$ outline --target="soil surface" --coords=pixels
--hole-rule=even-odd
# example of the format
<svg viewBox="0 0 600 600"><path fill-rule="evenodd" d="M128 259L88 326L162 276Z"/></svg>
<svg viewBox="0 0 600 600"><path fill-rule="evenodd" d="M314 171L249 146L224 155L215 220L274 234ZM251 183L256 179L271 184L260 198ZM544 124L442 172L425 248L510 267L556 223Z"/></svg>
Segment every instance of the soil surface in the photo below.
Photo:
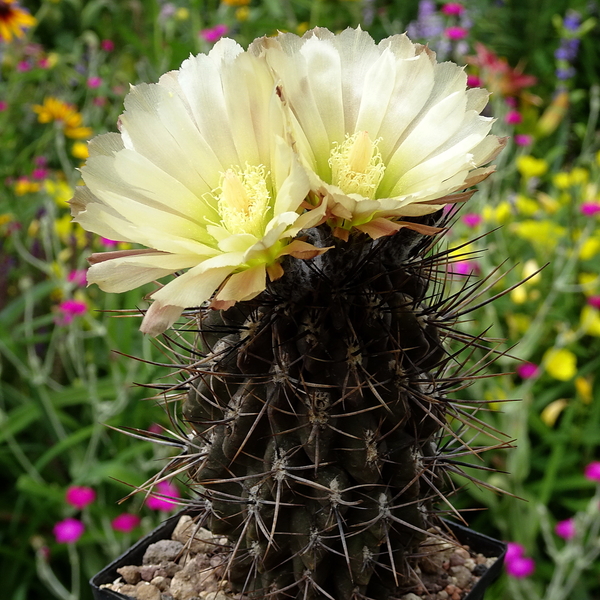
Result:
<svg viewBox="0 0 600 600"><path fill-rule="evenodd" d="M245 600L245 596L231 591L224 577L225 567L228 556L228 541L224 538L215 538L211 532L196 525L190 516L184 515L180 519L170 539L161 540L148 546L141 565L124 566L118 569L119 577L112 583L99 586L139 600ZM416 582L412 592L399 596L397 600L461 600L497 559L471 553L468 547L432 539L422 546L424 556L416 571Z"/></svg>

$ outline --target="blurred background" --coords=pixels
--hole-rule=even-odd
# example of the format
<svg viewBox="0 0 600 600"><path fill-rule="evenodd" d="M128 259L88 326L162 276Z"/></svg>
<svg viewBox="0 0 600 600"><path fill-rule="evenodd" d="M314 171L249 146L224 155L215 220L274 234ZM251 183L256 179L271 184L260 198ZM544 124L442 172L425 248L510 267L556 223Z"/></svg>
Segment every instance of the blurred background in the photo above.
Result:
<svg viewBox="0 0 600 600"><path fill-rule="evenodd" d="M245 46L256 37L289 31L301 34L315 25L336 31L359 24L377 40L402 32L436 51L439 59L464 64L472 86L484 86L493 93L486 114L496 117L495 134L511 136L508 147L497 160L498 170L457 216L443 243L457 248L452 266L457 286L499 270L506 274L486 293L489 298L532 275L526 283L472 313L462 328L503 340L508 353L495 364L500 377L476 380L460 397L493 401L479 416L507 435L517 448L487 452L481 464L492 470L474 473L505 495L470 483L454 499L473 529L513 543L505 574L486 595L486 600L597 600L600 596L600 307L600 136L597 129L600 106L599 2L584 0L463 0L459 3L428 0L56 0L32 1L0 0L0 490L0 581L9 599L91 599L87 580L186 500L184 481L157 490L172 500L138 494L119 502L160 469L166 456L164 449L110 429L131 427L158 432L170 427L169 415L142 385L168 376L169 359L159 344L142 336L135 310L147 307L144 288L114 296L85 285L86 258L91 252L127 246L86 233L71 221L67 203L80 179L77 169L87 157L87 141L99 133L114 131L129 84L155 81L190 55L208 51L221 36L232 37Z"/></svg>

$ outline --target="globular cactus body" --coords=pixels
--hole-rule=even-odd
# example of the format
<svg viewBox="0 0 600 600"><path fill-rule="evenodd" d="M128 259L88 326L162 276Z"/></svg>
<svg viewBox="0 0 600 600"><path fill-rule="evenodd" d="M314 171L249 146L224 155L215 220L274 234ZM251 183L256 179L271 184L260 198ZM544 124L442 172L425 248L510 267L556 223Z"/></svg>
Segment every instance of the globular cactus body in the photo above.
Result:
<svg viewBox="0 0 600 600"><path fill-rule="evenodd" d="M443 461L442 440L452 435L448 417L456 412L447 396L448 371L460 364L446 340L453 327L452 309L457 298L444 298L445 258L431 255L432 238L407 230L377 242L360 235L341 245L318 229L307 232L321 244L334 245L327 253L310 261L288 260L283 277L252 301L242 302L225 311L202 310L196 313L197 347L187 381L188 391L182 414L194 432L194 447L202 449L191 462L190 473L203 500L204 516L213 532L227 536L231 547L226 579L251 598L340 600L392 598L415 583L411 576L428 530L437 523L434 502L442 497L449 459Z"/></svg>

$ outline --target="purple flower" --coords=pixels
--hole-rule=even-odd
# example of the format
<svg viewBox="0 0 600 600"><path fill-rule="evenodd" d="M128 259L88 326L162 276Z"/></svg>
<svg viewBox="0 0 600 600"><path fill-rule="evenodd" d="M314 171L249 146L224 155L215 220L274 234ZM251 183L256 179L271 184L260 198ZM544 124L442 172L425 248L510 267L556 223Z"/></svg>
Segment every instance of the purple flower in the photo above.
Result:
<svg viewBox="0 0 600 600"><path fill-rule="evenodd" d="M586 202L581 205L580 210L583 215L588 216L594 216L600 212L600 202Z"/></svg>
<svg viewBox="0 0 600 600"><path fill-rule="evenodd" d="M474 228L478 226L482 221L483 219L481 215L474 213L469 213L462 216L461 221L469 227Z"/></svg>
<svg viewBox="0 0 600 600"><path fill-rule="evenodd" d="M595 461L590 463L585 467L584 474L585 478L591 481L600 483L600 461Z"/></svg>
<svg viewBox="0 0 600 600"><path fill-rule="evenodd" d="M517 557L510 561L506 561L505 565L508 575L515 578L524 578L529 576L535 571L535 563L532 558L523 556L521 557Z"/></svg>
<svg viewBox="0 0 600 600"><path fill-rule="evenodd" d="M156 486L157 495L150 495L146 500L146 504L150 509L155 510L168 511L172 509L176 506L176 503L170 500L177 500L180 496L179 491L175 485L167 481L161 481Z"/></svg>
<svg viewBox="0 0 600 600"><path fill-rule="evenodd" d="M141 520L139 516L133 514L127 513L122 513L116 517L111 521L111 525L112 529L119 532L128 533L134 529L140 524Z"/></svg>
<svg viewBox="0 0 600 600"><path fill-rule="evenodd" d="M529 362L524 362L526 363L520 364L517 368L517 374L523 379L530 379L534 378L538 376L540 372L539 366L533 363Z"/></svg>
<svg viewBox="0 0 600 600"><path fill-rule="evenodd" d="M70 486L67 490L65 497L67 503L76 508L81 510L86 506L94 502L96 497L96 493L92 488L84 486Z"/></svg>
<svg viewBox="0 0 600 600"><path fill-rule="evenodd" d="M572 539L576 534L575 522L574 518L571 518L558 522L555 527L555 533L560 537L567 540Z"/></svg>
<svg viewBox="0 0 600 600"><path fill-rule="evenodd" d="M558 68L556 71L556 76L559 80L563 81L572 78L576 73L575 69L572 67L569 67L565 68Z"/></svg>
<svg viewBox="0 0 600 600"><path fill-rule="evenodd" d="M569 10L565 16L563 21L563 25L567 30L572 31L576 31L581 23L581 17L579 13L573 10Z"/></svg>
<svg viewBox="0 0 600 600"><path fill-rule="evenodd" d="M53 532L58 543L75 543L82 535L85 529L84 524L79 520L72 518L68 518L56 524L53 529Z"/></svg>

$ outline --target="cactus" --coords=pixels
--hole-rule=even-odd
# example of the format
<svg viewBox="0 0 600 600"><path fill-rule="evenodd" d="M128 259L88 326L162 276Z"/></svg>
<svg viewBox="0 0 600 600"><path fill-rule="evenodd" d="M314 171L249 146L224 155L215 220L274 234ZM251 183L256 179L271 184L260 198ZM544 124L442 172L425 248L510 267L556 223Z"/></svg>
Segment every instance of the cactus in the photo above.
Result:
<svg viewBox="0 0 600 600"><path fill-rule="evenodd" d="M190 268L152 295L154 302L143 319L142 330L157 335L184 314L185 322L163 338L180 380L176 385L156 385L171 400L181 399L180 433L172 440L154 435L159 442L180 446L182 451L153 481L173 473L188 472L201 524L228 540L226 580L249 598L316 600L388 600L412 588L426 537L445 538L437 515L447 509L454 476L463 474L464 456L482 451L463 436L486 427L475 416L481 405L451 399L499 354L491 342L459 332L457 325L489 283L468 278L458 290L448 285L449 252L436 248L450 217L444 206L469 199L465 190L491 173L492 167L481 167L502 148L502 141L487 135L491 122L480 116L485 92L464 90L466 78L457 65L437 64L432 52L398 35L377 45L361 30L348 30L339 36L317 29L301 39L288 35L256 41L246 54L224 39L207 58L191 60L153 86L132 90L121 121L122 139L110 134L92 143L90 159L82 171L87 186L79 189L72 203L76 220L92 231L112 238L143 243L151 249L93 256L89 279L109 291L121 291L181 269ZM324 150L318 146L317 115L327 131L331 98L319 99L323 80L311 81L309 58L290 67L301 47L329 58L332 48L340 54L342 76L365 79L358 96L367 97L373 84L382 95L390 79L385 69L398 69L387 94L408 95L377 120L365 117L363 106L348 100L347 126ZM215 125L190 98L190 91L204 84L197 71L213 59L211 77L220 67L225 98L232 80L249 94L251 109L247 114L215 100L214 120L230 109L231 117ZM197 167L184 152L196 138L185 136L180 147L172 144L176 125L194 127L210 142L220 126L218 148ZM432 143L428 113L438 106L462 112L442 141ZM231 147L222 141L253 121L257 144L238 143L238 165L230 166ZM184 198L173 206L160 196L168 190L166 172L186 184L172 189ZM158 138L144 138L142 114L154 125ZM390 142L386 128L403 119L406 127ZM174 231L161 239L156 210ZM205 86L202 98L209 104L220 92ZM474 350L485 354L474 367L465 366ZM416 74L404 90L401 75L414 68ZM372 60L377 69L347 67ZM441 148L418 160L426 145ZM168 151L181 152L180 163L169 160ZM173 122L164 116L185 107ZM215 174L211 161L225 166ZM135 213L136 202L148 211ZM370 122L375 131L360 130Z"/></svg>

